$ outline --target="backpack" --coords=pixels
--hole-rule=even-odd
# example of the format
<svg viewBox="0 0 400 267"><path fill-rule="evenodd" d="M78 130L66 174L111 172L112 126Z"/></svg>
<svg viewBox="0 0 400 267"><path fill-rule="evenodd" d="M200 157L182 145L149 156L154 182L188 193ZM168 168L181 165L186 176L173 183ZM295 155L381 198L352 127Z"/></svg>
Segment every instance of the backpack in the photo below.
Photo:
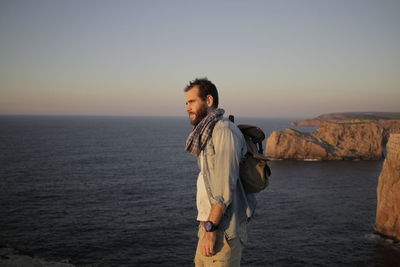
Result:
<svg viewBox="0 0 400 267"><path fill-rule="evenodd" d="M262 142L265 138L264 132L259 128L255 126L247 125L238 125L238 127L241 131L245 139L247 146L247 152L244 158L240 164L239 171L241 181L246 193L257 193L263 190L268 186L269 182L269 178L271 175L271 171L267 163L269 159L263 155L263 149ZM235 121L232 115L228 118L233 122Z"/></svg>

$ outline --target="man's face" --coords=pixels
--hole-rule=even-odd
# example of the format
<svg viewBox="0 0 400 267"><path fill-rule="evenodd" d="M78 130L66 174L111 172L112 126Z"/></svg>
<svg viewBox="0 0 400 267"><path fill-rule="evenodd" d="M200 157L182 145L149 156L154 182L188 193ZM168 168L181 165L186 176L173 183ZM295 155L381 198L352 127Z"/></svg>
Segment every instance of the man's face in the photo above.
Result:
<svg viewBox="0 0 400 267"><path fill-rule="evenodd" d="M185 93L186 106L186 110L188 113L189 119L191 124L195 126L205 117L207 116L208 112L208 108L207 101L202 100L199 96L199 90L198 86L195 86Z"/></svg>

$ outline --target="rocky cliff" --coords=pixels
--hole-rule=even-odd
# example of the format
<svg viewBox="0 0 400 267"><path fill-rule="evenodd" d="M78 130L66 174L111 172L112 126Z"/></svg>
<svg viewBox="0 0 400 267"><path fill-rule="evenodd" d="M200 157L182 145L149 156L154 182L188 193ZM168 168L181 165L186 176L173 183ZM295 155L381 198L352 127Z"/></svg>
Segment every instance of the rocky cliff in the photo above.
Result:
<svg viewBox="0 0 400 267"><path fill-rule="evenodd" d="M371 122L358 122L354 123L324 123L311 134L301 132L291 129L287 129L283 131L274 131L267 140L265 153L267 157L279 159L323 160L350 160L354 159L369 160L373 160L382 159L383 153L384 129L378 124Z"/></svg>
<svg viewBox="0 0 400 267"><path fill-rule="evenodd" d="M380 174L377 189L377 206L375 226L375 231L378 233L398 241L400 241L400 134L391 134L387 146L387 156L384 162L383 168Z"/></svg>
<svg viewBox="0 0 400 267"><path fill-rule="evenodd" d="M400 120L377 120L377 124L383 127L384 131L384 136L385 140L384 142L386 143L390 134L396 133L400 133Z"/></svg>
<svg viewBox="0 0 400 267"><path fill-rule="evenodd" d="M267 140L266 145L266 151L265 153L267 157L279 159L299 159L320 160L329 158L332 154L329 145L319 140L315 137L310 134L301 132L291 129L286 129L283 131L274 131Z"/></svg>

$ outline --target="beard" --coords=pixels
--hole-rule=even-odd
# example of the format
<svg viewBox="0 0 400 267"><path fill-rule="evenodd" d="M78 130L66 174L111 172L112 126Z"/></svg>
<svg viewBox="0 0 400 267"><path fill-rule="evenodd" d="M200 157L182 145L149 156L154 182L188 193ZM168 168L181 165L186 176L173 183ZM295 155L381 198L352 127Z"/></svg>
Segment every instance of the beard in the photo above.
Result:
<svg viewBox="0 0 400 267"><path fill-rule="evenodd" d="M197 126L201 121L204 118L208 115L207 109L208 109L207 105L202 105L198 111L197 112L193 112L189 113L189 118L190 122L193 126ZM190 114L195 114L195 118L193 119L190 118Z"/></svg>

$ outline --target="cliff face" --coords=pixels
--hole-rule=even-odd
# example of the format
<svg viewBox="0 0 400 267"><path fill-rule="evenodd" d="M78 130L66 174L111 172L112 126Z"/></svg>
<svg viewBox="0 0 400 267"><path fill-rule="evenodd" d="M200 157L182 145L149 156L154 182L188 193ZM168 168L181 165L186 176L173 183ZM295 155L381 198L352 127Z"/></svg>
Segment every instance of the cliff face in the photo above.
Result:
<svg viewBox="0 0 400 267"><path fill-rule="evenodd" d="M271 134L266 143L266 156L271 158L288 159L340 160L351 159L374 160L381 159L383 155L382 141L384 137L383 132L383 128L375 123L370 123L359 122L357 123L347 123L343 124L333 123L324 123L316 130L312 134L302 133L291 129L287 129L283 131L275 131Z"/></svg>
<svg viewBox="0 0 400 267"><path fill-rule="evenodd" d="M400 133L400 120L378 120L378 124L384 128L384 133L385 143L386 143L388 139L390 134L396 133Z"/></svg>
<svg viewBox="0 0 400 267"><path fill-rule="evenodd" d="M346 123L342 124L332 123L324 123L311 134L316 137L331 145L334 149L333 154L342 159L352 159L357 158L367 160L374 160L382 158L383 152L382 141L383 143L383 128L374 123Z"/></svg>
<svg viewBox="0 0 400 267"><path fill-rule="evenodd" d="M329 148L325 146L327 146L327 144L320 141L316 138L310 134L304 133L291 129L286 129L283 131L274 131L267 140L266 145L266 155L267 157L283 159L316 159L320 160L330 157Z"/></svg>
<svg viewBox="0 0 400 267"><path fill-rule="evenodd" d="M391 134L387 146L387 156L384 162L383 168L380 174L377 189L377 208L375 226L375 231L383 235L391 238L400 241L400 134Z"/></svg>

